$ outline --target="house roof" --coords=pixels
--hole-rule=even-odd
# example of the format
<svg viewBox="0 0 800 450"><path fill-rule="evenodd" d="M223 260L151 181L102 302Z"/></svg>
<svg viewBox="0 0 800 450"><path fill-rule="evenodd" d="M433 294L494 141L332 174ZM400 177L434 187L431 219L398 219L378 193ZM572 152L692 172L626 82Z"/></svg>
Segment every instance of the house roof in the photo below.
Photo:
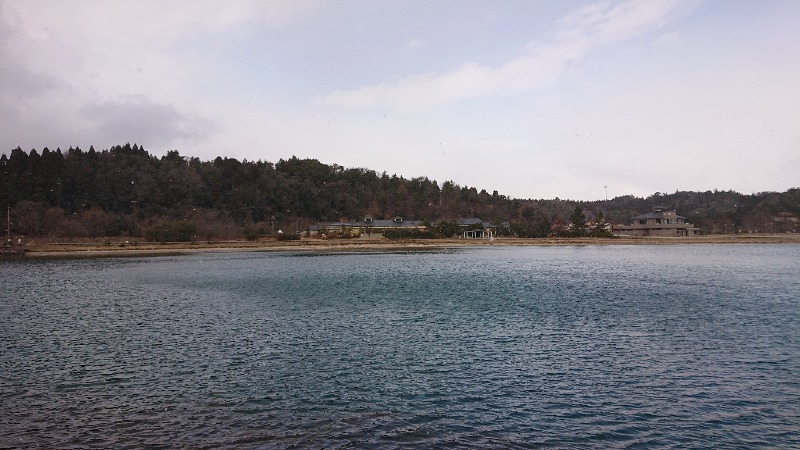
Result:
<svg viewBox="0 0 800 450"><path fill-rule="evenodd" d="M637 216L632 218L632 220L654 219L658 219L666 217L666 213L662 211L663 212L652 212ZM676 218L686 219L682 216L677 215L673 216L670 216L670 218Z"/></svg>
<svg viewBox="0 0 800 450"><path fill-rule="evenodd" d="M353 222L319 222L316 228L336 228L344 226L345 227L364 227L366 226L378 228L401 228L408 227L406 228L418 227L422 225L423 221L410 221L378 220L373 220L370 222L357 221Z"/></svg>
<svg viewBox="0 0 800 450"><path fill-rule="evenodd" d="M484 221L479 218L475 217L470 218L460 218L456 220L457 225L462 226L481 225L487 228L494 226L489 222Z"/></svg>
<svg viewBox="0 0 800 450"><path fill-rule="evenodd" d="M374 220L367 221L366 220L356 221L319 222L315 229L323 228L354 227L394 228L413 228L423 226L424 221L412 220ZM495 226L490 222L484 221L479 218L473 217L469 218L461 218L453 220L457 225L464 227L468 227L472 225L481 225L485 228L494 228ZM502 226L509 226L505 222Z"/></svg>
<svg viewBox="0 0 800 450"><path fill-rule="evenodd" d="M369 226L383 228L388 228L417 227L422 225L422 221L404 220L400 221L388 220L374 220L369 223L358 222L356 226Z"/></svg>

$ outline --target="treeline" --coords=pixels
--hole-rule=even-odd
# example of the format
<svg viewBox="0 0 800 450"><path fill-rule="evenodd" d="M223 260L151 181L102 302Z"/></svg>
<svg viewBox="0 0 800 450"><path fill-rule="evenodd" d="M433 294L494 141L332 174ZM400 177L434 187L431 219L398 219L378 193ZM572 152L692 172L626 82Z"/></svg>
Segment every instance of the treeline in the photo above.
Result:
<svg viewBox="0 0 800 450"><path fill-rule="evenodd" d="M610 223L628 223L631 217L649 211L654 204L676 209L706 232L761 231L773 232L794 231L800 212L800 190L791 188L788 192L744 195L732 191L657 193L647 198L624 196L604 202L578 202L570 200L515 199L447 181L439 183L426 177L406 178L361 168L349 168L294 157L274 163L217 157L213 162L184 157L174 150L159 158L148 153L142 146L127 144L100 151L75 148L24 152L20 147L0 156L0 198L10 209L12 234L64 238L119 236L157 240L251 238L281 230L287 233L301 232L318 221L352 220L367 216L382 220L398 216L411 220L437 221L462 217L479 217L489 222L511 224L514 235L539 237L565 226L577 205L582 208L590 220L602 211Z"/></svg>

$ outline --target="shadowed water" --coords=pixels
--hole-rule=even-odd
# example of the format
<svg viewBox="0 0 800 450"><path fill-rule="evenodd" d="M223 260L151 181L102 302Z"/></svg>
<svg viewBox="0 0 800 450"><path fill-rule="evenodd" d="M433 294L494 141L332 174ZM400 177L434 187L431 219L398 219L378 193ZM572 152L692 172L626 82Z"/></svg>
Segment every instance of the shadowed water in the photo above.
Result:
<svg viewBox="0 0 800 450"><path fill-rule="evenodd" d="M229 448L399 448L717 448L800 447L800 246L690 245L529 248L487 248L440 252L304 255L256 253L203 254L156 258L0 262L2 281L0 313L0 447Z"/></svg>

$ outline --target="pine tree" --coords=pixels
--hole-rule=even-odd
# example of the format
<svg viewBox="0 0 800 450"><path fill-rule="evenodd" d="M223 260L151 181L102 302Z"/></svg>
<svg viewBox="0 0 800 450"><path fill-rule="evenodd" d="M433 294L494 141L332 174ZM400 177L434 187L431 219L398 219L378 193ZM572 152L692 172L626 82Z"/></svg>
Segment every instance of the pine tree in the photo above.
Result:
<svg viewBox="0 0 800 450"><path fill-rule="evenodd" d="M608 223L605 219L602 211L599 211L595 220L595 224L591 231L591 236L596 237L612 237L612 235L608 228Z"/></svg>
<svg viewBox="0 0 800 450"><path fill-rule="evenodd" d="M581 206L576 206L574 212L570 215L571 231L570 235L577 237L582 237L586 235L586 217L582 210Z"/></svg>

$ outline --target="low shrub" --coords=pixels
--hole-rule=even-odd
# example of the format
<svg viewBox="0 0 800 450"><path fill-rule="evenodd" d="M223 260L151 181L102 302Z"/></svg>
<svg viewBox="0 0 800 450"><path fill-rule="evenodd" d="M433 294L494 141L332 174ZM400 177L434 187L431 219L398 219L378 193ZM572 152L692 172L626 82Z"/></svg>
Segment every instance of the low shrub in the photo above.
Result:
<svg viewBox="0 0 800 450"><path fill-rule="evenodd" d="M402 229L398 228L384 231L383 236L389 239L431 239L435 238L435 233L425 230L421 230L413 228L411 229Z"/></svg>

